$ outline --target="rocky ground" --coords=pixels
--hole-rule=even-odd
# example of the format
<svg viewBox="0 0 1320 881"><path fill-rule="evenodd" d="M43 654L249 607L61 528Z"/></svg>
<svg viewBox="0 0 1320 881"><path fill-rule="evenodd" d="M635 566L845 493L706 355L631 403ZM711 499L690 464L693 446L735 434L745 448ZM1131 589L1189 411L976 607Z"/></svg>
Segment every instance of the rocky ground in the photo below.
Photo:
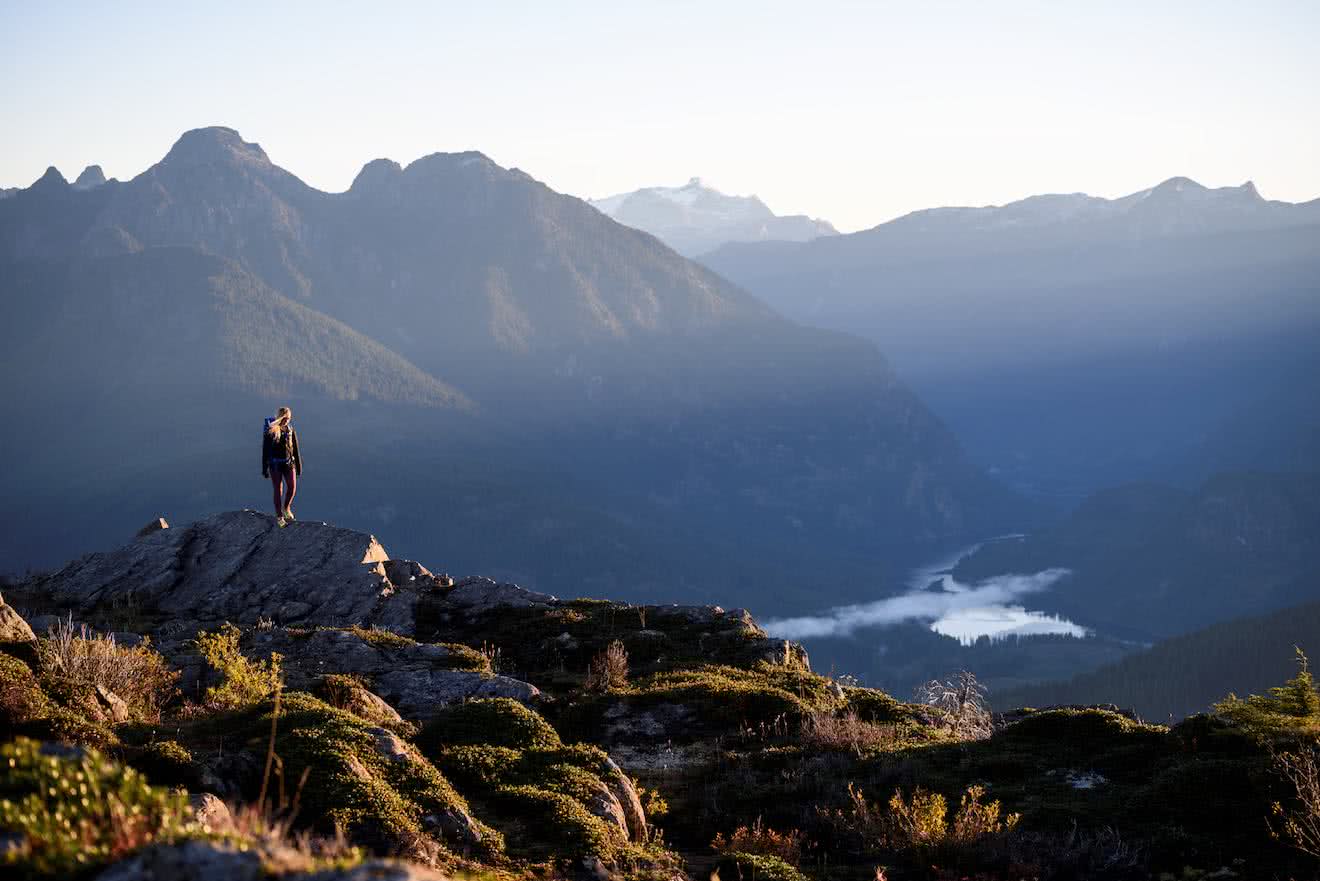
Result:
<svg viewBox="0 0 1320 881"><path fill-rule="evenodd" d="M774 881L927 878L1231 878L1311 877L1304 857L1269 836L1270 804L1288 797L1260 740L1213 716L1196 716L1173 728L1146 724L1111 709L1073 708L974 718L976 706L912 704L813 673L800 646L767 638L746 610L561 599L480 578L456 579L391 556L374 536L304 521L280 530L269 516L244 511L219 514L179 529L155 522L126 545L6 587L0 610L0 728L8 767L0 763L0 849L22 878L426 878L460 874L508 877L645 878L766 877Z"/></svg>

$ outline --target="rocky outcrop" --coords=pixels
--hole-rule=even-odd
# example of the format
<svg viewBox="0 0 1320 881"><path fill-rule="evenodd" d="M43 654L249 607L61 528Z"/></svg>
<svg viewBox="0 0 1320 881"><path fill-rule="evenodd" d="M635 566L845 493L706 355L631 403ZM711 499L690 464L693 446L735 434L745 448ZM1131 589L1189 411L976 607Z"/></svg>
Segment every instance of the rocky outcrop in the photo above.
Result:
<svg viewBox="0 0 1320 881"><path fill-rule="evenodd" d="M408 719L426 720L446 704L479 697L509 697L525 703L534 700L541 692L529 683L474 668L486 666L478 653L458 647L413 642L388 632L319 629L308 632L284 627L251 632L243 638L243 653L254 658L266 658L273 652L280 653L287 687L296 690L313 690L325 674L354 674L369 683L372 692Z"/></svg>
<svg viewBox="0 0 1320 881"><path fill-rule="evenodd" d="M250 626L263 619L281 623L306 622L325 625L362 623L411 630L418 586L396 587L386 575L387 552L373 536L320 523L297 522L280 529L272 517L249 511L220 513L184 527L153 531L118 549L81 558L34 585L58 605L84 613L129 600L169 620L206 623L227 621Z"/></svg>
<svg viewBox="0 0 1320 881"><path fill-rule="evenodd" d="M27 643L34 642L36 637L32 629L19 613L4 602L3 597L0 597L0 643Z"/></svg>

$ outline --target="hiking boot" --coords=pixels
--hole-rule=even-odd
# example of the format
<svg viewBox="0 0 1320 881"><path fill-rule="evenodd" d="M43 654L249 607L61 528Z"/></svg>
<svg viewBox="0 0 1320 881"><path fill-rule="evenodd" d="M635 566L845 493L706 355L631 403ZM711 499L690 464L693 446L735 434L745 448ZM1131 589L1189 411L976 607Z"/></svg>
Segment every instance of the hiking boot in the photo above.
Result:
<svg viewBox="0 0 1320 881"><path fill-rule="evenodd" d="M276 519L276 523L279 528L284 528L286 525L286 521L285 517L281 516Z"/></svg>
<svg viewBox="0 0 1320 881"><path fill-rule="evenodd" d="M295 516L291 509L286 509L284 516L287 522L292 522L296 520Z"/></svg>

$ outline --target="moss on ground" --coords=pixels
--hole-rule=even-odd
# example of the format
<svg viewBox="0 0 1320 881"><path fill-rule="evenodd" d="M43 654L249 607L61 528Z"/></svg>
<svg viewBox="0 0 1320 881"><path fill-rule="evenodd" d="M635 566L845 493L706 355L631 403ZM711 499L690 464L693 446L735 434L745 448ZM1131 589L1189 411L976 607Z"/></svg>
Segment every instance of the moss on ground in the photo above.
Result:
<svg viewBox="0 0 1320 881"><path fill-rule="evenodd" d="M538 714L516 701L508 698L475 699L442 709L419 733L417 743L425 750L432 750L442 745L457 744L482 744L523 749L535 747L551 747L560 745L560 738L553 726Z"/></svg>
<svg viewBox="0 0 1320 881"><path fill-rule="evenodd" d="M0 851L6 877L72 879L90 877L103 867L147 845L203 835L203 830L195 821L185 795L149 785L141 774L110 759L95 749L71 750L53 749L30 739L18 739L0 748L0 830L21 836L24 845Z"/></svg>
<svg viewBox="0 0 1320 881"><path fill-rule="evenodd" d="M186 789L196 791L202 787L202 766L196 761L191 752L176 740L153 741L141 747L129 747L124 750L124 758L127 763L145 775L152 784Z"/></svg>
<svg viewBox="0 0 1320 881"><path fill-rule="evenodd" d="M471 815L467 802L429 761L409 748L407 757L390 757L382 753L379 741L381 730L347 712L339 710L310 695L296 692L284 696L277 732L276 751L283 763L285 780L291 785L307 770L308 777L301 795L302 817L328 831L338 824L356 840L385 851L427 835L421 821L426 816ZM273 705L268 702L250 720L250 734L259 739L269 728ZM499 834L477 822L482 850L491 855L503 849Z"/></svg>
<svg viewBox="0 0 1320 881"><path fill-rule="evenodd" d="M421 732L419 744L440 769L480 806L482 815L504 832L514 854L533 860L556 860L593 854L609 860L627 847L627 840L587 807L609 789L603 778L610 773L605 752L587 744L563 745L551 725L533 711L510 699L486 699L448 708Z"/></svg>
<svg viewBox="0 0 1320 881"><path fill-rule="evenodd" d="M552 607L501 608L487 613L447 621L442 605L425 614L419 607L418 633L427 638L499 650L501 668L554 693L565 693L581 686L591 660L612 642L619 639L628 651L630 668L636 676L696 667L710 663L750 667L764 650L764 633L754 626L735 618L717 616L713 621L693 620L686 616L604 600L583 599Z"/></svg>

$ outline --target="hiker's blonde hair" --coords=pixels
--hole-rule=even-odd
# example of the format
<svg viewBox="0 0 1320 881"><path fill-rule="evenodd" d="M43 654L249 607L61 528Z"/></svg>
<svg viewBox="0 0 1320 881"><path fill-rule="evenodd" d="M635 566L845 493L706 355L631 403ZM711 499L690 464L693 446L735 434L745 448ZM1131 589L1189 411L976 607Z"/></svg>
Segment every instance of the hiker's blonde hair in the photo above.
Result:
<svg viewBox="0 0 1320 881"><path fill-rule="evenodd" d="M291 420L291 411L289 407L281 407L277 412L276 418L269 424L268 431L274 440L278 441L289 424Z"/></svg>

